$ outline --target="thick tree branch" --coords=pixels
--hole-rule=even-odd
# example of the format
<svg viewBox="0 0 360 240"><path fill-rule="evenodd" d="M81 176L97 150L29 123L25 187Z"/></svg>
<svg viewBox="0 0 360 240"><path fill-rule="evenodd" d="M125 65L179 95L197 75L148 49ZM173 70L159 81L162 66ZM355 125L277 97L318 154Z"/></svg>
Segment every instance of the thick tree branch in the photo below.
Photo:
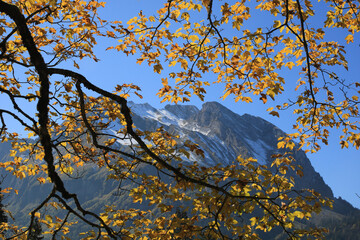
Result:
<svg viewBox="0 0 360 240"><path fill-rule="evenodd" d="M48 130L49 112L48 108L49 102L49 88L50 84L47 71L47 67L43 58L39 52L30 31L27 26L25 17L16 6L0 1L0 12L1 12L7 15L15 22L24 45L28 51L31 61L39 75L40 87L40 91L37 107L38 112L39 132L40 141L44 149L45 154L44 159L48 166L48 173L50 178L55 185L57 190L62 193L63 197L67 200L75 195L69 193L65 188L63 182L55 170L54 157L52 152L51 137Z"/></svg>
<svg viewBox="0 0 360 240"><path fill-rule="evenodd" d="M96 86L91 83L82 75L73 71L64 69L54 68L49 68L48 70L49 74L59 74L67 77L71 77L77 80L77 84L81 83L88 89L109 98L118 103L121 107L121 112L125 118L126 124L127 134L129 134L149 156L160 164L167 169L175 174L179 178L184 180L190 182L215 190L224 194L229 197L249 199L273 199L270 197L247 196L243 195L234 195L227 191L223 188L198 179L190 176L183 172L180 169L173 166L157 155L151 150L148 147L138 134L133 130L133 123L130 110L127 105L127 100L117 95L111 93Z"/></svg>

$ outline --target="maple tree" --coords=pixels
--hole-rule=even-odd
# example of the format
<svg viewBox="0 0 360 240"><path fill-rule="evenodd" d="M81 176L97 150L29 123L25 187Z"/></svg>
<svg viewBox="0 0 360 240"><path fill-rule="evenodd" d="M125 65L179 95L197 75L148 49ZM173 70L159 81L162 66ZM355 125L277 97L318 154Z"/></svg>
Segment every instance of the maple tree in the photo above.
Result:
<svg viewBox="0 0 360 240"><path fill-rule="evenodd" d="M324 205L332 205L312 190L300 192L294 190L294 180L287 178L286 171L297 167L290 154L295 147L294 139L316 151L320 149L319 142L327 143L331 128L340 128L344 133L341 140L342 147L360 146L358 115L358 83L347 82L335 73L339 66L347 69L344 45L352 43L359 28L359 3L345 0L325 0L318 2L326 9L325 22L317 28L313 28L310 20L318 16L311 1L290 0L224 1L203 0L193 1L168 0L153 16L146 16L141 12L126 23L101 19L97 9L106 7L106 3L93 0L0 0L1 65L0 92L10 100L12 109L0 108L2 141L12 141L11 161L0 163L2 168L21 179L34 175L40 183L51 182L54 190L31 213L29 226L17 226L6 223L2 228L13 239L24 239L38 220L47 227L44 234L66 237L70 226L77 223L68 216L74 216L94 229L81 235L85 239L97 239L137 238L141 239L222 238L235 238L258 239L257 230L266 232L278 226L292 239L310 235L319 238L323 233L323 229L296 229L293 222L297 219L308 219ZM201 157L203 153L196 144L165 132L161 127L155 132L142 132L133 125L132 115L126 99L132 94L140 95L140 88L132 84L118 84L112 93L90 83L79 67L78 62L86 58L98 61L93 48L103 37L116 40L107 50L113 49L128 55L136 55L138 64L146 62L157 73L161 74L164 69L170 69L168 76L162 78L163 87L157 94L162 100L176 103L190 101L193 96L204 98L207 86L218 84L225 87L223 98L234 96L236 101L252 102L254 96L266 104L269 98L274 99L284 92L285 78L280 75L283 68L301 73L296 88L296 98L268 110L271 114L279 117L279 110L293 109L298 118L295 127L298 131L279 140L278 146L291 152L274 156L273 164L279 171L274 173L251 158L237 157L235 165L206 167L184 161L191 152ZM90 164L109 169L109 178L122 181L133 181L133 187L129 194L135 203L142 204L144 200L161 211L161 216L152 216L150 211L132 208L119 210L114 206L104 206L104 212L99 214L84 209L76 193L69 192L64 185L63 176L72 174L75 169ZM256 18L251 11L264 11L272 25L265 29L248 27L248 23ZM9 118L20 123L33 140L26 139L5 125ZM325 32L330 28L344 29L344 44L329 40ZM176 203L190 202L187 217L175 212L174 205ZM65 212L64 217L42 215L44 206L52 206L59 212ZM132 139L132 152L122 150L116 142L125 139ZM122 126L115 135L106 130L116 120ZM210 72L217 76L215 83L202 80L203 75ZM35 114L28 113L26 107L36 105ZM158 174L146 174L145 168L152 168ZM240 222L240 216L250 215L249 221ZM167 182L159 176L166 176ZM258 215L250 216L256 210Z"/></svg>

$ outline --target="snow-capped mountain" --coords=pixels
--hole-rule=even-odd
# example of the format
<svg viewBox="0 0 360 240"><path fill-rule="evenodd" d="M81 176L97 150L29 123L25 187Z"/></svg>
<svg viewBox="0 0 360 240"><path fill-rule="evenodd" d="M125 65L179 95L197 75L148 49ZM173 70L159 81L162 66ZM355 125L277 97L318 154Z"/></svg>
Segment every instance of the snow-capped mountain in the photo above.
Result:
<svg viewBox="0 0 360 240"><path fill-rule="evenodd" d="M286 135L284 132L272 124L261 118L246 114L240 116L220 104L216 102L210 102L204 103L201 109L190 105L168 105L163 109L158 110L147 104L135 104L131 102L130 105L136 127L145 130L154 130L162 125L168 132L178 134L182 140L190 140L198 144L205 153L205 159L199 159L197 156L189 159L193 161L200 161L204 164L208 165L223 164L229 164L240 155L244 157L252 157L257 159L259 164L263 164L270 165L272 161L271 155L278 153L277 144L278 137ZM333 194L331 190L324 182L321 176L315 171L306 155L303 151L295 151L294 156L298 163L303 167L304 177L298 180L297 187L302 188L312 188L328 197L333 198ZM298 178L294 173L293 177ZM122 140L121 144L125 144Z"/></svg>
<svg viewBox="0 0 360 240"><path fill-rule="evenodd" d="M183 141L188 140L197 143L204 152L204 159L191 155L189 161L201 161L201 164L209 165L222 164L229 164L239 155L256 158L260 164L271 164L271 155L280 152L277 148L277 138L286 134L277 127L261 118L247 114L239 115L216 102L208 102L203 104L201 109L190 105L168 105L163 109L157 109L148 104L136 104L129 101L129 106L132 112L135 126L139 129L153 131L162 126L170 133L178 134ZM296 185L298 189L309 188L314 189L321 194L334 200L334 209L325 209L322 214L315 218L313 224L322 224L323 220L332 221L327 226L333 227L332 224L349 221L349 224L344 225L343 229L349 229L360 222L350 217L360 216L360 212L344 200L334 198L332 191L319 174L315 171L306 155L303 151L296 151L292 154L296 160L303 168L304 177L300 178L294 174ZM101 211L106 204L132 205L130 197L121 196L121 198L116 194L118 183L106 180L107 174L105 169L97 170L91 168L79 179L69 179L64 182L71 192L76 192L85 206L96 211ZM37 201L41 201L50 191L50 184L39 185L35 178L27 181L19 181L13 178L7 178L4 184L17 187L21 201L16 201L12 197L8 197L9 207L17 218L22 218L35 206ZM133 141L124 137L119 143L125 147ZM114 135L120 127L115 122L110 132ZM10 146L6 145L0 145L0 150L4 153ZM339 238L327 238L330 239L352 239L343 237L350 232L346 232ZM356 227L352 231L357 234L360 227ZM4 154L0 154L0 158L7 158Z"/></svg>
<svg viewBox="0 0 360 240"><path fill-rule="evenodd" d="M239 115L216 102L208 102L203 104L201 109L190 105L166 105L164 109L156 109L148 104L140 104L130 103L131 108L135 125L142 130L154 130L160 126L162 126L168 131L179 135L184 140L188 139L198 144L205 153L205 159L200 159L196 156L194 161L201 161L205 164L229 164L239 155L256 158L260 164L270 165L272 161L271 155L279 153L277 147L278 137L286 135L283 131L271 123L261 118L247 114ZM349 203L340 198L335 198L331 189L324 181L318 172L315 171L304 151L293 151L293 156L296 160L298 164L302 166L304 175L301 178L293 173L289 173L295 180L295 188L300 189L313 189L320 193L324 196L334 200L334 209L324 209L321 214L313 218L313 224L320 224L331 228L327 239L353 239L354 236L360 237L352 234L360 228L349 229L347 223L351 223L352 227L360 225L357 219L360 213L358 209L353 208ZM342 225L341 235L339 229L331 227Z"/></svg>
<svg viewBox="0 0 360 240"><path fill-rule="evenodd" d="M143 130L155 130L149 128L154 128L162 125L169 131L177 133L185 140L187 139L197 143L204 149L206 157L203 162L210 165L217 163L227 164L234 159L240 154L256 158L260 164L265 164L268 162L271 152L274 147L273 139L263 139L258 137L271 134L277 136L284 133L275 127L271 133L264 133L264 130L268 130L269 123L262 119L248 115L240 116L232 112L216 102L209 102L204 104L201 110L194 106L188 105L168 105L163 109L158 110L152 107L148 104L137 104L131 103L131 108L134 115L135 125Z"/></svg>

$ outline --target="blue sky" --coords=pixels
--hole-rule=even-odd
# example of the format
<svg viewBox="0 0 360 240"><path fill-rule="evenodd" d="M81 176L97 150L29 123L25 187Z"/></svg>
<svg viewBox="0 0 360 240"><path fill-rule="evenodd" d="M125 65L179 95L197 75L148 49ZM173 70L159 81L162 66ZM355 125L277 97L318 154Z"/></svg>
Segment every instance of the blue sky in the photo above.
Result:
<svg viewBox="0 0 360 240"><path fill-rule="evenodd" d="M145 64L141 65L136 64L136 56L129 56L113 51L103 51L107 46L104 42L100 42L96 50L97 54L101 61L97 63L86 62L82 62L80 72L88 77L91 81L108 90L112 90L116 84L129 83L134 83L142 88L142 94L144 98L142 100L135 97L130 100L137 102L148 102L153 106L159 108L163 108L166 104L160 104L161 100L155 94L162 87L161 80L162 75L155 74L152 69ZM335 196L340 196L348 201L356 207L360 208L360 199L356 194L360 194L360 159L358 151L354 148L344 149L340 148L338 136L339 132L333 131L328 146L323 145L321 150L315 154L307 154L314 167L321 175L325 181L332 189ZM283 130L289 133L295 132L292 127L295 122L295 117L292 113L292 111L280 112L280 118L269 115L266 109L279 103L277 102L270 102L264 105L260 101L249 104L240 102L236 103L230 97L224 101L219 98L224 93L217 87L210 87L204 101L217 101L240 115L246 113L261 117L276 125ZM129 0L123 0L119 1L109 1L106 7L100 14L114 20L121 20L126 23L128 19L134 16L141 10L146 14L150 13L154 13L156 8L161 7L161 1L137 0L127 1ZM348 80L355 81L360 74L360 67L358 59L360 55L359 38L357 37L354 43L350 45L346 56L349 62L349 72L341 72L342 76ZM286 72L286 81L295 83L299 77L297 70ZM202 102L196 98L192 98L190 103L201 108ZM288 98L293 88L293 84L287 84L288 91L282 98ZM330 37L339 37L337 30L332 30ZM206 80L210 81L217 76L208 75Z"/></svg>

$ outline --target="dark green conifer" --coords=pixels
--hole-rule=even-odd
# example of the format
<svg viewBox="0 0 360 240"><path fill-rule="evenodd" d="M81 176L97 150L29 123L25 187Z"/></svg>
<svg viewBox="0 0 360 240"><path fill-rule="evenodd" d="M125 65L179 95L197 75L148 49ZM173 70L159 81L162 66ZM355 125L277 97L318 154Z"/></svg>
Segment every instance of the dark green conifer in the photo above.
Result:
<svg viewBox="0 0 360 240"><path fill-rule="evenodd" d="M2 189L0 186L0 237L5 237L6 231L6 229L4 229L3 223L7 223L8 221L7 215L5 214L3 200L4 196L2 192L1 193ZM1 181L0 183L1 185Z"/></svg>
<svg viewBox="0 0 360 240"><path fill-rule="evenodd" d="M28 239L29 240L40 240L44 238L42 235L42 228L40 223L38 219L39 218L35 218L31 228L29 232Z"/></svg>
<svg viewBox="0 0 360 240"><path fill-rule="evenodd" d="M4 196L1 192L2 188L0 186L0 223L4 223L8 222L8 219L5 213L4 209L3 200Z"/></svg>

